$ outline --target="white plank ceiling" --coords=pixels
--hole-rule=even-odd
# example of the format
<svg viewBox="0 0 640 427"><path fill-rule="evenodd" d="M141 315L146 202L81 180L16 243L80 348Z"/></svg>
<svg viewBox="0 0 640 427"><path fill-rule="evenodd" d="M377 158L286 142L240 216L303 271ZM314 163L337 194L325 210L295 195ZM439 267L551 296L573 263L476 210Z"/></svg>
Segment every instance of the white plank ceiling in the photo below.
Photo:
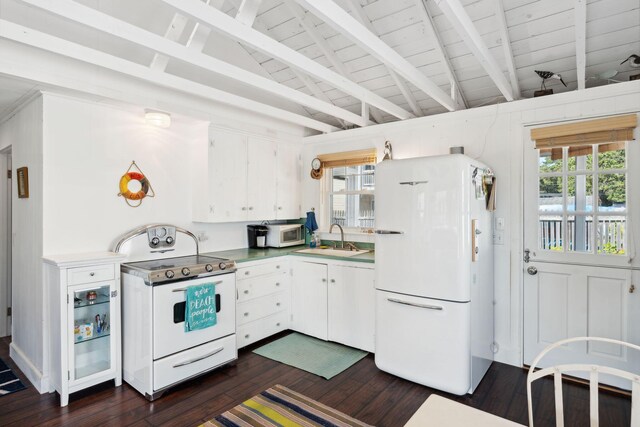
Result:
<svg viewBox="0 0 640 427"><path fill-rule="evenodd" d="M542 82L533 70L547 70L561 74L568 87L564 87L558 80L549 80L546 85L556 93L577 90L579 57L576 53L576 4L586 1L585 81L587 87L626 81L640 70L620 63L631 54L640 54L640 0L463 0L459 0L488 52L510 82L509 64L512 60L517 81L515 97L529 98ZM455 96L461 108L506 102L504 95L438 4L441 0L333 0L355 18L368 21L365 26L447 94L452 93L447 61L461 91ZM219 0L206 2L234 19L240 8L244 6L243 23L335 72L414 115L431 115L449 111L416 86L393 73L388 67L329 24L303 8L294 0ZM363 111L361 100L312 75L291 67L263 51L259 51L240 41L221 43L218 33L212 33L202 50L204 54L216 57L303 93L358 115ZM150 65L156 53L153 49L113 36L18 0L0 0L0 18L36 30L142 65ZM223 90L339 127L353 127L351 123L292 101L278 98L257 88L177 59L170 59L164 72ZM163 0L77 0L77 2L162 37L175 19L176 10ZM371 120L378 122L396 121L398 117L371 106ZM197 22L187 18L184 31L177 33L177 41L185 46ZM503 37L506 33L513 58L505 57ZM613 70L619 73L608 81L597 76ZM438 37L434 38L429 28L429 15ZM401 85L407 87L410 95L402 93ZM501 22L506 22L506 30L501 32ZM449 59L443 62L441 51ZM200 0L183 0L187 3Z"/></svg>

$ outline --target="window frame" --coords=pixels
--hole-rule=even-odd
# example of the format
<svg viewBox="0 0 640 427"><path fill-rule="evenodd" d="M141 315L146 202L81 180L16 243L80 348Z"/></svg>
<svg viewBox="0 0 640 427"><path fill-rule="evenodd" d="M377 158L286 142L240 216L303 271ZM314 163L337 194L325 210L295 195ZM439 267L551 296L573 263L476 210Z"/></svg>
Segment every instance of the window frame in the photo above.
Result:
<svg viewBox="0 0 640 427"><path fill-rule="evenodd" d="M321 207L321 221L322 225L318 231L328 233L331 225L331 196L334 195L372 195L375 204L375 186L373 191L369 190L347 190L336 192L332 192L333 167L326 167L321 181ZM375 226L375 207L374 209L374 225L370 227L350 227L342 226L345 233L354 234L370 235ZM373 162L356 165L361 166L370 165L374 166L374 187L375 185L375 168L378 162ZM347 165L338 167L349 167Z"/></svg>

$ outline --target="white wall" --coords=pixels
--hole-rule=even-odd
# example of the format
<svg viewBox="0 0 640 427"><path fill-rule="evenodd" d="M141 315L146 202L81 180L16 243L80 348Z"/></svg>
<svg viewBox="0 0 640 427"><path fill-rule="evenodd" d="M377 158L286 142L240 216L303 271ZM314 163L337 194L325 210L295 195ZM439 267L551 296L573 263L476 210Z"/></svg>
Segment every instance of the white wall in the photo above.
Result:
<svg viewBox="0 0 640 427"><path fill-rule="evenodd" d="M20 110L12 117L0 125L0 151L11 145L14 176L16 169L24 166L28 167L29 191L29 198L17 199L17 185L12 184L12 242L12 311L12 341L10 351L11 357L25 374L38 389L46 388L45 348L43 338L44 319L43 312L46 308L43 297L42 251L43 247L43 181L42 166L43 162L41 146L42 141L43 103L42 97L38 97Z"/></svg>
<svg viewBox="0 0 640 427"><path fill-rule="evenodd" d="M392 142L394 159L431 155L446 154L451 146L464 146L467 155L481 160L495 170L498 179L497 208L494 216L505 218L504 245L495 245L495 334L500 349L496 355L497 360L519 366L522 361L521 304L522 198L522 183L523 141L530 135L526 126L628 112L640 112L640 82L630 82L581 91L437 115L400 122L305 138L303 165L310 168L311 159L319 154L376 147L381 159L385 140ZM319 208L320 184L303 172L303 209ZM630 203L635 205L640 199L639 195L630 195ZM328 225L319 223L321 228Z"/></svg>

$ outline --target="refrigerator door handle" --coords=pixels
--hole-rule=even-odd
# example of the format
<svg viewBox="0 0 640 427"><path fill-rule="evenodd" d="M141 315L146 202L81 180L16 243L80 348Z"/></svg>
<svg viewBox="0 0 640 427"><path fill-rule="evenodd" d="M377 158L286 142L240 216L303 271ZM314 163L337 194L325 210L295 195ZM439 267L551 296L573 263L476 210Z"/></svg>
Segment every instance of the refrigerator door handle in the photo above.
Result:
<svg viewBox="0 0 640 427"><path fill-rule="evenodd" d="M407 185L414 186L420 184L426 184L429 182L425 180L423 181L413 181L399 182L400 185Z"/></svg>
<svg viewBox="0 0 640 427"><path fill-rule="evenodd" d="M390 302L406 305L433 310L437 310L439 311L443 310L443 307L441 306L430 305L413 303L393 298L388 298L386 299Z"/></svg>
<svg viewBox="0 0 640 427"><path fill-rule="evenodd" d="M384 230L375 230L375 234L396 234L404 234L404 232L402 231Z"/></svg>

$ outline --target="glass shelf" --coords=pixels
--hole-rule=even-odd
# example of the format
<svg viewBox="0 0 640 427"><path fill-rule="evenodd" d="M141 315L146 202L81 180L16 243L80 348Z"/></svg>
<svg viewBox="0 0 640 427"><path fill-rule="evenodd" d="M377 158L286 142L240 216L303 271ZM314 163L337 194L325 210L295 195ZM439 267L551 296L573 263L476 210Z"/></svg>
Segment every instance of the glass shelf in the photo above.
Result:
<svg viewBox="0 0 640 427"><path fill-rule="evenodd" d="M85 298L80 298L74 297L74 308L79 308L89 306L93 306L108 303L110 302L110 298L108 295L98 294L96 298L97 299L89 300Z"/></svg>
<svg viewBox="0 0 640 427"><path fill-rule="evenodd" d="M107 337L110 335L110 331L108 331L103 333L95 334L93 336L86 338L80 338L79 340L77 334L74 338L74 341L75 345L80 344L94 340L105 337Z"/></svg>

